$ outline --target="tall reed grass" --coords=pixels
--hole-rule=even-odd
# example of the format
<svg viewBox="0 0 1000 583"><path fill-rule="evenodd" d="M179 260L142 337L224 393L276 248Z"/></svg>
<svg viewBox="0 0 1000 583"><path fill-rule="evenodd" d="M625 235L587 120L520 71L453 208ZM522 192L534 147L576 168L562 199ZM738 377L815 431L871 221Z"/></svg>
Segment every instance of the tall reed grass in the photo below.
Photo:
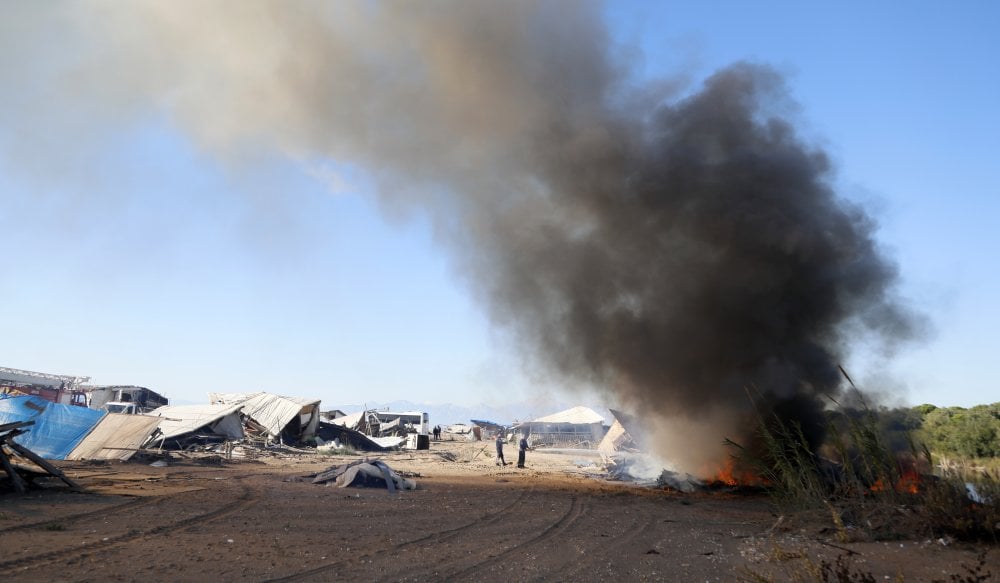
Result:
<svg viewBox="0 0 1000 583"><path fill-rule="evenodd" d="M975 470L960 465L936 466L930 450L907 437L908 449L901 451L889 445L890 441L879 422L879 412L871 410L859 396L860 407L848 408L834 402L828 413L828 432L823 444L810 444L800 424L756 409L756 434L753 448L726 439L737 465L755 472L778 507L787 512L817 510L828 513L843 541L861 537L875 540L930 536L996 543L1000 542L1000 471Z"/></svg>

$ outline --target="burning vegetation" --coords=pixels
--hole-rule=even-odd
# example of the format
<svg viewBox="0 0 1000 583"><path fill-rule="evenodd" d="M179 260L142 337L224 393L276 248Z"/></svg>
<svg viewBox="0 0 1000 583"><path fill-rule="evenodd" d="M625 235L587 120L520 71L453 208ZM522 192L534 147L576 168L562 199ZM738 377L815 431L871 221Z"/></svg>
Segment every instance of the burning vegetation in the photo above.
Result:
<svg viewBox="0 0 1000 583"><path fill-rule="evenodd" d="M766 481L759 475L748 468L741 468L737 466L735 458L730 458L718 465L703 467L699 474L704 477L703 479L706 484L733 487L741 486L756 487L766 486Z"/></svg>
<svg viewBox="0 0 1000 583"><path fill-rule="evenodd" d="M973 476L943 471L935 472L931 452L914 441L912 434L891 435L881 422L879 410L870 410L860 401L861 409L842 407L826 412L829 430L821 443L811 443L796 423L775 415L758 417L755 440L748 446L727 442L734 449L733 466L747 469L750 480L760 484L769 492L779 508L790 513L818 511L829 514L841 540L889 539L914 536L950 537L1000 543L1000 476L985 470ZM743 480L730 470L720 476L738 483ZM897 447L898 443L908 443L908 450Z"/></svg>

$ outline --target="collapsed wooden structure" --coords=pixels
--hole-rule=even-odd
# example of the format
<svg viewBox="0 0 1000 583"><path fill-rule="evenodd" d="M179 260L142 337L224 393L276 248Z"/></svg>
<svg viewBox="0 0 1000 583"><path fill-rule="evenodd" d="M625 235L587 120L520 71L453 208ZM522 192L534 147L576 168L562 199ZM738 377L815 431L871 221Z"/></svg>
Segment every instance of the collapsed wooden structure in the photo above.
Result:
<svg viewBox="0 0 1000 583"><path fill-rule="evenodd" d="M47 474L60 479L74 490L78 490L79 486L69 478L60 470L27 448L15 442L13 438L26 432L26 427L34 425L35 421L20 421L22 422L9 423L0 425L0 465L10 480L15 491L22 494L27 491L28 483L39 475L47 475L14 464L12 457L16 455L28 460L44 470Z"/></svg>

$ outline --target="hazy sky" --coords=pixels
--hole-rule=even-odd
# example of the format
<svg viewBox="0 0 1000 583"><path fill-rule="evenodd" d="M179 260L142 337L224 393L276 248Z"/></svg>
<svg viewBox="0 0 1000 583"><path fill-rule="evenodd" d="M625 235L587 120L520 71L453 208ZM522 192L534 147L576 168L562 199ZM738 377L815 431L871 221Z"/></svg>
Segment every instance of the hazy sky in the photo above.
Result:
<svg viewBox="0 0 1000 583"><path fill-rule="evenodd" d="M270 138L265 121L234 127L192 108L234 87L213 82L214 55L194 32L185 58L144 60L128 50L143 44L115 3L46 3L42 10L14 1L0 3L0 84L7 99L0 116L0 322L0 366L90 376L93 383L146 385L178 402L205 400L205 392L262 390L319 397L330 403L401 400L466 403L511 401L572 388L557 378L524 371L510 336L493 328L467 274L441 246L442 234L419 205L390 205L372 195L371 169L351 164L330 152L352 152L350 139L310 151L316 141L305 118L293 144ZM879 222L878 242L900 268L903 297L930 320L932 333L886 363L867 358L861 345L844 365L863 386L890 392L902 404L967 405L1000 401L993 367L1000 325L997 218L1000 214L1000 76L998 72L1000 10L994 2L920 3L894 6L842 1L820 7L800 2L614 2L603 9L614 53L646 79L666 78L682 93L735 60L769 64L782 73L799 108L800 131L830 154L839 195L862 203ZM290 39L248 34L258 48L229 68L256 68ZM105 55L98 45L82 68L74 59L95 37L87 22L101 22L103 40L122 34L121 54ZM198 24L209 31L232 27L222 7ZM126 61L134 76L103 78L103 57L111 70ZM265 84L241 99L280 102ZM516 133L517 127L476 119L479 128ZM365 43L367 31L359 30L344 42ZM555 3L571 22L574 3ZM163 29L182 37L184 22ZM187 84L170 84L174 75L187 78ZM185 67L206 63L196 74ZM381 88L377 75L366 87Z"/></svg>

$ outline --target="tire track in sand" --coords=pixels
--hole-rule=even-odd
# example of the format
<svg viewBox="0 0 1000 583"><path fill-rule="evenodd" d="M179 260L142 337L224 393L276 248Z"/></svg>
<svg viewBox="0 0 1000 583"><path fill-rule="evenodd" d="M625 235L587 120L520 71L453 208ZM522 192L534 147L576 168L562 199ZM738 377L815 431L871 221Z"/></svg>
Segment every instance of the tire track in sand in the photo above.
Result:
<svg viewBox="0 0 1000 583"><path fill-rule="evenodd" d="M435 545L443 541L449 540L467 532L472 528L495 523L503 519L506 513L521 503L534 488L527 488L522 490L512 502L502 508L475 520L450 529L432 533L421 537L379 549L372 549L362 555L329 563L307 570L281 577L266 580L261 583L282 583L295 581L314 580L318 576L341 567L351 561L370 557L375 554L398 551L410 547L428 545ZM387 575L384 579L393 580L393 575Z"/></svg>
<svg viewBox="0 0 1000 583"><path fill-rule="evenodd" d="M590 574L594 572L592 565L597 559L612 556L617 557L621 556L620 550L628 548L638 536L647 533L658 521L658 517L648 513L642 521L637 520L627 527L623 534L610 539L603 538L584 553L582 557L573 557L551 571L557 573L560 579L571 581L584 579L584 573ZM542 575L537 577L534 581L543 581L552 578Z"/></svg>
<svg viewBox="0 0 1000 583"><path fill-rule="evenodd" d="M62 517L43 521L19 524L0 529L0 535L21 530L52 528L56 525L64 525L95 516L121 511L130 511L162 501L165 497L132 498L121 503L107 506L94 510L67 515Z"/></svg>
<svg viewBox="0 0 1000 583"><path fill-rule="evenodd" d="M108 537L90 544L86 548L86 552L81 552L78 544L69 545L61 548L0 562L0 573L14 569L24 569L62 560L65 561L69 557L82 560L98 552L144 538L158 536L213 520L251 506L257 502L258 497L254 489L248 486L243 486L243 491L236 500L207 512L176 521L147 528L133 529L121 534Z"/></svg>
<svg viewBox="0 0 1000 583"><path fill-rule="evenodd" d="M452 573L434 575L447 580L462 580L467 579L473 574L501 562L515 553L523 553L532 547L543 543L567 530L583 516L589 513L589 504L580 501L579 495L573 495L569 506L565 512L557 519L532 538L511 546L499 554L468 566Z"/></svg>

